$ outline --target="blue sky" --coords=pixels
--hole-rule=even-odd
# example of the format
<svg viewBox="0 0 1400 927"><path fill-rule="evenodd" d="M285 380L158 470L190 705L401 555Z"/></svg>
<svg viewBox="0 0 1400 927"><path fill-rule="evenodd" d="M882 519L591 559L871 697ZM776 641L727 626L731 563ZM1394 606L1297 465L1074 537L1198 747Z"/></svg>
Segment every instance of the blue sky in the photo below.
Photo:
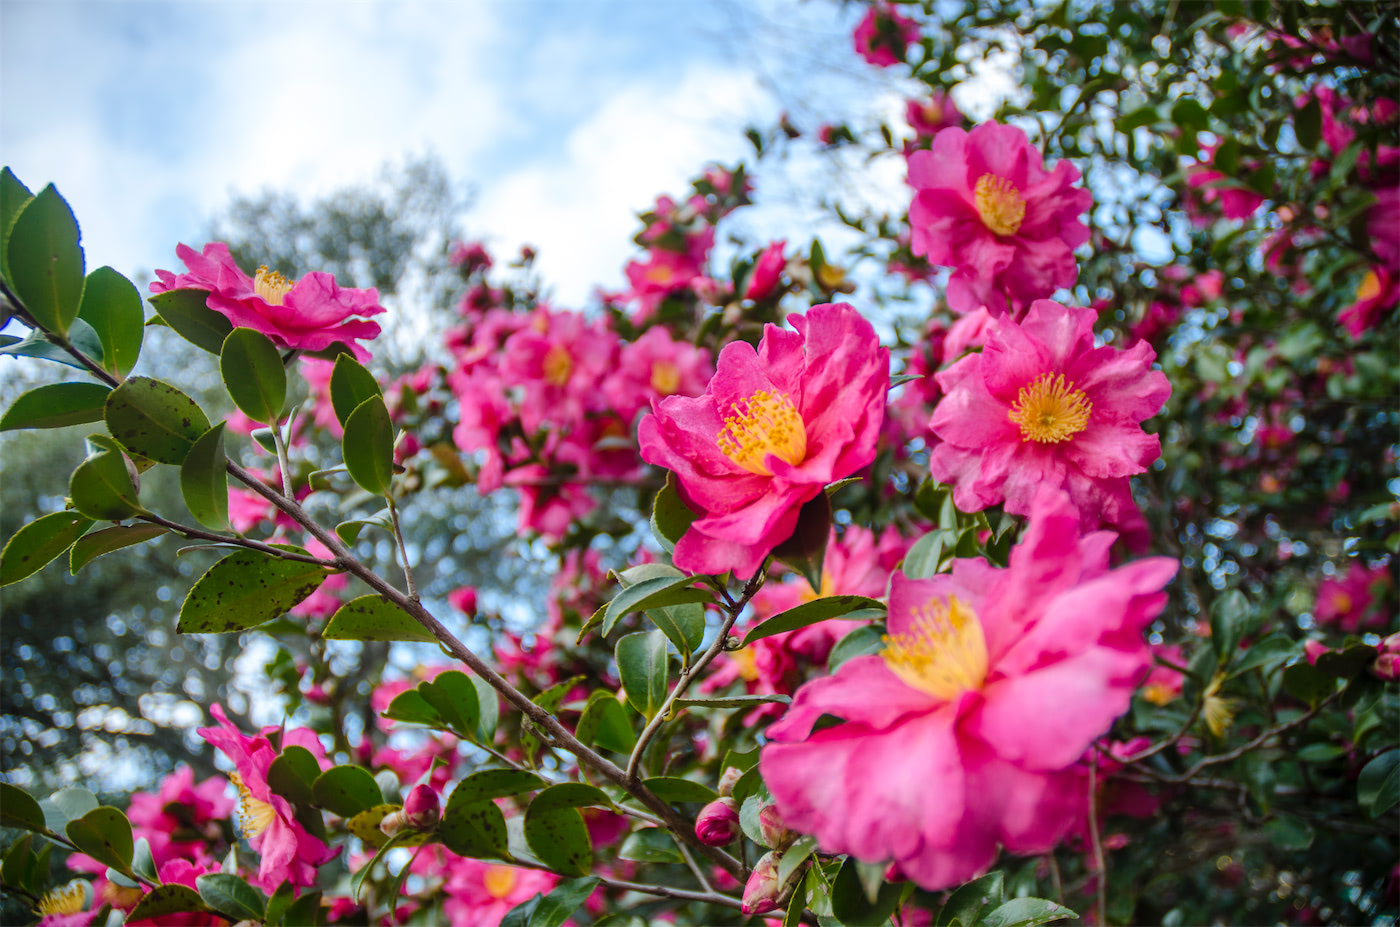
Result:
<svg viewBox="0 0 1400 927"><path fill-rule="evenodd" d="M476 0L469 2L157 2L0 0L0 148L3 158L32 189L52 181L69 200L83 226L89 268L109 263L130 276L173 265L177 240L199 247L206 224L232 196L272 188L312 196L375 177L383 163L431 152L476 196L465 223L502 251L533 243L561 304L581 306L595 285L618 286L636 227L634 215L661 193L676 192L709 161L733 161L746 152L741 127L812 103L870 102L872 90L895 109L901 96L890 75L864 65L850 49L849 33L860 10L830 2L783 0ZM880 180L899 183L898 167Z"/></svg>

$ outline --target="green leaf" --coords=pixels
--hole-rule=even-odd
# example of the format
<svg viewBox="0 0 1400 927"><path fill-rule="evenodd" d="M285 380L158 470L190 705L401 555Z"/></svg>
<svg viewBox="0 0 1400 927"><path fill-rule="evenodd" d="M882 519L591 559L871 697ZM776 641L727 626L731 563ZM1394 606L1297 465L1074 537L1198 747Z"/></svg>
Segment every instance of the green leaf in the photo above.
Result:
<svg viewBox="0 0 1400 927"><path fill-rule="evenodd" d="M611 691L597 690L590 695L577 723L575 735L579 740L590 746L596 746L619 753L629 753L635 745L637 737L625 709Z"/></svg>
<svg viewBox="0 0 1400 927"><path fill-rule="evenodd" d="M1211 605L1210 614L1212 635L1211 640L1218 656L1223 660L1227 660L1234 652L1243 634L1247 632L1250 622L1251 611L1248 601L1239 589L1231 589L1219 596Z"/></svg>
<svg viewBox="0 0 1400 927"><path fill-rule="evenodd" d="M697 604L681 604L672 606L662 606L646 610L645 614L667 637L682 654L687 655L698 649L703 641L705 630L704 606ZM686 592L700 592L711 598L706 590L689 590Z"/></svg>
<svg viewBox="0 0 1400 927"><path fill-rule="evenodd" d="M684 802L695 803L707 803L716 799L719 795L714 789L699 782L681 777L669 776L660 776L645 780L644 785L660 798L667 802L680 803Z"/></svg>
<svg viewBox="0 0 1400 927"><path fill-rule="evenodd" d="M1295 113L1294 124L1295 134L1302 148L1315 151L1321 139L1322 116L1320 102L1316 96L1312 94L1306 104Z"/></svg>
<svg viewBox="0 0 1400 927"><path fill-rule="evenodd" d="M673 551L675 545L698 516L685 504L680 495L675 474L668 471L665 485L658 492L654 500L651 521L653 534L668 554Z"/></svg>
<svg viewBox="0 0 1400 927"><path fill-rule="evenodd" d="M182 463L195 442L210 429L210 421L194 400L175 387L158 380L142 377L131 377L113 390L106 400L105 418L111 435L128 450L157 462L177 465Z"/></svg>
<svg viewBox="0 0 1400 927"><path fill-rule="evenodd" d="M277 888L269 899L265 914L265 920L267 924L278 924L293 901L293 894L295 890L289 881L284 880Z"/></svg>
<svg viewBox="0 0 1400 927"><path fill-rule="evenodd" d="M1285 634L1274 633L1252 644L1241 652L1241 658L1231 666L1229 676L1234 677L1255 668L1272 669L1273 664L1284 662L1297 648L1293 640Z"/></svg>
<svg viewBox="0 0 1400 927"><path fill-rule="evenodd" d="M833 673L845 662L855 657L879 652L884 646L882 629L870 626L866 626L855 629L840 640L833 648L827 662L828 672Z"/></svg>
<svg viewBox="0 0 1400 927"><path fill-rule="evenodd" d="M346 821L345 827L366 845L378 849L384 847L391 838L380 829L380 824L389 814L401 810L401 805L387 803L378 805L355 814Z"/></svg>
<svg viewBox="0 0 1400 927"><path fill-rule="evenodd" d="M14 842L4 854L3 862L0 862L0 883L12 886L22 886L27 883L35 861L35 855L32 851L33 834L26 834Z"/></svg>
<svg viewBox="0 0 1400 927"><path fill-rule="evenodd" d="M816 849L816 838L809 835L801 837L787 849L783 853L779 861L777 876L779 885L786 885L789 878Z"/></svg>
<svg viewBox="0 0 1400 927"><path fill-rule="evenodd" d="M286 927L299 927L299 925L324 925L325 908L321 905L322 891L305 891L289 905L282 919L282 924Z"/></svg>
<svg viewBox="0 0 1400 927"><path fill-rule="evenodd" d="M48 830L45 815L39 803L27 793L18 787L7 783L0 782L0 825L17 828L38 833L42 833Z"/></svg>
<svg viewBox="0 0 1400 927"><path fill-rule="evenodd" d="M447 849L459 855L474 858L490 857L501 858L507 854L508 838L504 816L501 810L492 800L477 797L480 790L472 786L464 787L468 780L463 780L449 796L437 831Z"/></svg>
<svg viewBox="0 0 1400 927"><path fill-rule="evenodd" d="M584 902L601 881L595 877L585 877L561 882L545 896L538 895L508 912L500 922L500 927L560 927Z"/></svg>
<svg viewBox="0 0 1400 927"><path fill-rule="evenodd" d="M804 577L813 590L821 590L823 564L826 547L830 533L832 516L829 497L823 492L801 507L793 534L774 549L772 556Z"/></svg>
<svg viewBox="0 0 1400 927"><path fill-rule="evenodd" d="M326 570L311 564L281 559L252 550L241 550L218 562L196 582L182 604L177 624L177 633L224 633L240 631L255 627L281 615L315 591L329 574Z"/></svg>
<svg viewBox="0 0 1400 927"><path fill-rule="evenodd" d="M1310 847L1314 838L1314 831L1307 822L1293 815L1280 814L1266 823L1264 830L1271 846L1290 851L1303 851Z"/></svg>
<svg viewBox="0 0 1400 927"><path fill-rule="evenodd" d="M1357 781L1358 804L1373 817L1377 817L1400 803L1400 749L1391 749L1377 756L1363 767Z"/></svg>
<svg viewBox="0 0 1400 927"><path fill-rule="evenodd" d="M61 511L45 515L22 527L10 538L0 553L0 586L9 585L25 578L41 569L73 545L93 523L90 519L74 511Z"/></svg>
<svg viewBox="0 0 1400 927"><path fill-rule="evenodd" d="M220 353L220 371L225 387L237 408L254 421L269 425L279 420L286 397L287 383L285 370L278 349L266 335L253 329L240 327L230 332L222 345Z"/></svg>
<svg viewBox="0 0 1400 927"><path fill-rule="evenodd" d="M132 872L157 884L160 882L149 841L143 836L135 840L131 866Z"/></svg>
<svg viewBox="0 0 1400 927"><path fill-rule="evenodd" d="M531 700L539 707L552 714L556 712L566 696L573 688L584 681L585 676L577 676L555 683ZM533 725L523 720L519 742L527 764L534 767L536 752L542 743L533 731Z"/></svg>
<svg viewBox="0 0 1400 927"><path fill-rule="evenodd" d="M481 736L481 708L478 688L473 684L473 678L460 671L453 670L440 673L431 681L420 683L416 689L424 700L450 728L469 739L475 736Z"/></svg>
<svg viewBox="0 0 1400 927"><path fill-rule="evenodd" d="M361 403L377 396L382 398L382 390L374 376L351 356L343 354L336 358L329 384L329 390L335 415L343 429L350 416Z"/></svg>
<svg viewBox="0 0 1400 927"><path fill-rule="evenodd" d="M1055 903L1045 899L1025 897L1010 900L987 912L978 923L978 927L1036 927L1057 920L1079 918L1076 913Z"/></svg>
<svg viewBox="0 0 1400 927"><path fill-rule="evenodd" d="M9 280L8 262L5 257L8 252L8 243L14 222L23 208L33 199L33 194L12 172L8 166L0 170L0 277L7 281Z"/></svg>
<svg viewBox="0 0 1400 927"><path fill-rule="evenodd" d="M612 806L606 794L596 787L580 783L560 783L549 787L539 793L527 808L524 818L524 834L531 851L550 868L567 875L584 876L591 866L592 848L586 825L577 808L588 805Z"/></svg>
<svg viewBox="0 0 1400 927"><path fill-rule="evenodd" d="M117 451L103 451L87 458L75 470L70 479L69 494L73 505L78 511L92 519L117 521L143 513L144 509L140 506L134 478L134 468L123 454Z"/></svg>
<svg viewBox="0 0 1400 927"><path fill-rule="evenodd" d="M227 456L224 446L225 422L221 421L196 440L181 465L180 484L184 501L192 516L203 526L218 531L229 530Z"/></svg>
<svg viewBox="0 0 1400 927"><path fill-rule="evenodd" d="M649 719L659 710L667 695L668 665L667 639L662 631L627 634L618 641L615 654L619 675L628 700L640 713Z"/></svg>
<svg viewBox="0 0 1400 927"><path fill-rule="evenodd" d="M221 873L201 875L196 880L196 886L203 901L216 911L229 915L236 921L247 920L262 921L266 908L266 898L261 891L249 885L236 875Z"/></svg>
<svg viewBox="0 0 1400 927"><path fill-rule="evenodd" d="M1303 660L1285 667L1282 678L1283 686L1288 693L1305 702L1314 705L1335 689L1335 679L1321 672L1316 667Z"/></svg>
<svg viewBox="0 0 1400 927"><path fill-rule="evenodd" d="M1179 126L1189 126L1199 129L1206 129L1209 125L1209 116L1204 106L1194 98L1185 97L1176 101L1171 110L1171 120Z"/></svg>
<svg viewBox="0 0 1400 927"><path fill-rule="evenodd" d="M939 572L940 566L951 559L951 551L945 554L944 546L955 537L952 532L936 528L917 540L910 548L904 557L902 569L907 579L922 580L930 578Z"/></svg>
<svg viewBox="0 0 1400 927"><path fill-rule="evenodd" d="M335 612L322 633L322 638L335 640L431 642L437 640L430 631L386 597L378 594L367 594L344 604Z"/></svg>
<svg viewBox="0 0 1400 927"><path fill-rule="evenodd" d="M401 693L393 699L388 707L382 714L384 718L431 726L443 726L447 724L438 713L424 698L418 690L412 689Z"/></svg>
<svg viewBox="0 0 1400 927"><path fill-rule="evenodd" d="M24 339L16 341L12 336L2 336L5 340L1 342L0 355L28 356L48 360L86 371L88 366L73 356L69 351L62 347L38 330L33 330ZM96 334L85 321L76 318L69 330L67 338L69 345L94 361L100 363L102 359L102 349Z"/></svg>
<svg viewBox="0 0 1400 927"><path fill-rule="evenodd" d="M392 536L393 532L393 521L389 510L386 506L378 512L365 518L348 520L336 525L335 532L347 545L354 544L364 527L376 527L380 528Z"/></svg>
<svg viewBox="0 0 1400 927"><path fill-rule="evenodd" d="M879 600L863 596L848 595L817 598L771 617L752 628L745 636L742 646L747 646L754 641L814 624L828 619L847 616L856 611L873 610L880 613L872 617L882 617L886 607Z"/></svg>
<svg viewBox="0 0 1400 927"><path fill-rule="evenodd" d="M216 356L220 354L225 340L234 327L224 315L207 307L208 291L199 289L178 289L151 296L149 300L161 320L183 338L198 347Z"/></svg>
<svg viewBox="0 0 1400 927"><path fill-rule="evenodd" d="M268 787L274 793L294 804L309 805L315 802L313 786L322 771L319 762L307 748L289 744L269 765L267 776Z"/></svg>
<svg viewBox="0 0 1400 927"><path fill-rule="evenodd" d="M144 320L140 295L134 285L125 277L109 266L103 266L88 274L83 287L78 317L91 325L102 346L102 361L104 369L117 374L123 374L134 367L141 349L144 331Z"/></svg>
<svg viewBox="0 0 1400 927"><path fill-rule="evenodd" d="M1004 897L1004 873L996 871L961 886L952 895L936 917L935 927L951 927L956 924L967 927L979 924L982 911L989 906L1000 906Z"/></svg>
<svg viewBox="0 0 1400 927"><path fill-rule="evenodd" d="M383 496L389 493L393 475L393 425L382 397L376 396L361 402L346 420L342 444L343 456L347 469L355 483L371 494Z"/></svg>
<svg viewBox="0 0 1400 927"><path fill-rule="evenodd" d="M209 910L196 890L185 885L172 883L153 889L140 899L127 917L128 921L133 923L146 919L184 913L207 913Z"/></svg>
<svg viewBox="0 0 1400 927"><path fill-rule="evenodd" d="M69 821L65 829L66 835L83 853L125 874L129 874L134 850L133 832L130 823L120 810L107 806L101 806L88 812L78 819Z"/></svg>
<svg viewBox="0 0 1400 927"><path fill-rule="evenodd" d="M673 703L676 708L725 709L754 708L770 703L790 704L792 700L790 696L775 694L771 695L740 695L705 698L678 698Z"/></svg>
<svg viewBox="0 0 1400 927"><path fill-rule="evenodd" d="M77 820L99 806L97 799L90 791L80 787L73 786L59 790L40 803L47 828L56 833L63 834L69 821Z"/></svg>
<svg viewBox="0 0 1400 927"><path fill-rule="evenodd" d="M88 563L99 557L120 549L142 543L167 533L167 529L159 525L141 523L127 526L116 526L92 532L83 536L73 544L70 555L70 574L74 575Z"/></svg>
<svg viewBox="0 0 1400 927"><path fill-rule="evenodd" d="M70 207L51 183L21 209L12 226L6 252L6 263L11 289L42 328L64 336L78 315L84 276L84 256L79 241L79 227Z"/></svg>
<svg viewBox="0 0 1400 927"><path fill-rule="evenodd" d="M886 883L881 886L876 901L872 903L866 896L860 878L857 859L847 857L838 873L833 885L831 899L833 915L847 927L877 927L890 919L901 898L904 886L895 882Z"/></svg>
<svg viewBox="0 0 1400 927"><path fill-rule="evenodd" d="M500 712L499 697L496 691L485 680L473 675L468 678L477 691L477 700L480 710L480 716L477 726L478 739L483 743L488 744L493 742L499 719Z"/></svg>
<svg viewBox="0 0 1400 927"><path fill-rule="evenodd" d="M689 576L663 576L643 580L622 589L608 604L603 621L601 633L605 636L611 633L617 622L628 613L688 603L708 602L713 600L713 594L707 590L692 588L696 578ZM702 615L700 632L703 637L703 619Z"/></svg>
<svg viewBox="0 0 1400 927"><path fill-rule="evenodd" d="M343 765L333 767L320 774L313 784L313 793L316 804L342 817L351 817L365 810L384 803L384 799L377 783L368 771L358 766Z"/></svg>
<svg viewBox="0 0 1400 927"><path fill-rule="evenodd" d="M103 384L87 382L67 382L40 386L21 395L0 419L0 431L7 431L37 428L55 428L100 421L103 417L104 404L111 389Z"/></svg>
<svg viewBox="0 0 1400 927"><path fill-rule="evenodd" d="M661 828L641 828L627 837L618 852L619 858L640 862L655 863L683 863L684 859L678 849L674 840L668 832Z"/></svg>
<svg viewBox="0 0 1400 927"><path fill-rule="evenodd" d="M475 772L463 779L454 789L449 799L465 803L473 803L514 796L537 790L545 786L547 781L530 771L507 768L498 768Z"/></svg>

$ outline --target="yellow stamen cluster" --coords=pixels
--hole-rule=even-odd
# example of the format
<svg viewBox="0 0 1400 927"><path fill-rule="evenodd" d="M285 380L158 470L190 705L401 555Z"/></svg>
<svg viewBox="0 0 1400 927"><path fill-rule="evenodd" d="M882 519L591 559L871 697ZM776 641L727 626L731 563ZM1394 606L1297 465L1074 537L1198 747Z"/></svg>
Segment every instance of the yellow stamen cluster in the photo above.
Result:
<svg viewBox="0 0 1400 927"><path fill-rule="evenodd" d="M1222 697L1218 692L1224 680L1223 674L1216 674L1204 693L1201 714L1208 729L1215 738L1220 738L1232 725L1237 708L1235 700Z"/></svg>
<svg viewBox="0 0 1400 927"><path fill-rule="evenodd" d="M286 294L294 287L294 282L289 280L279 272L270 270L264 265L256 269L253 284L256 294L271 305L282 305Z"/></svg>
<svg viewBox="0 0 1400 927"><path fill-rule="evenodd" d="M979 178L974 189L974 200L977 211L987 229L998 235L1007 236L1016 234L1023 222L1026 211L1026 202L1014 185L1007 179L988 172Z"/></svg>
<svg viewBox="0 0 1400 927"><path fill-rule="evenodd" d="M260 834L267 829L276 818L276 810L272 805L253 796L250 790L238 773L233 772L228 775L238 792L238 806L235 813L235 821L239 831L245 838L250 839Z"/></svg>
<svg viewBox="0 0 1400 927"><path fill-rule="evenodd" d="M1357 301L1371 300L1378 296L1381 291L1381 286L1379 277L1375 271L1373 270L1367 272L1358 289L1356 295Z"/></svg>
<svg viewBox="0 0 1400 927"><path fill-rule="evenodd" d="M657 393L663 396L668 396L674 394L680 386L681 375L677 365L668 361L656 361L652 366L650 384Z"/></svg>
<svg viewBox="0 0 1400 927"><path fill-rule="evenodd" d="M1041 443L1061 443L1086 429L1092 406L1083 391L1077 389L1062 376L1045 373L1020 390L1008 416L1011 421L1019 426L1023 440Z"/></svg>
<svg viewBox="0 0 1400 927"><path fill-rule="evenodd" d="M746 399L734 404L716 439L718 448L737 465L753 473L768 476L773 475L764 462L768 454L773 454L793 465L800 464L807 455L807 438L803 420L787 395L758 390Z"/></svg>
<svg viewBox="0 0 1400 927"><path fill-rule="evenodd" d="M751 647L746 647L728 654L732 660L741 679L747 682L752 682L757 680L759 676L755 650Z"/></svg>
<svg viewBox="0 0 1400 927"><path fill-rule="evenodd" d="M881 654L887 666L904 684L949 702L963 692L981 688L988 671L988 656L982 627L973 611L955 597L931 600L913 614L912 633L884 635L885 649Z"/></svg>
<svg viewBox="0 0 1400 927"><path fill-rule="evenodd" d="M501 865L492 865L487 867L483 877L483 884L489 894L494 898L503 899L507 897L515 886L517 879L517 873L513 868Z"/></svg>
<svg viewBox="0 0 1400 927"><path fill-rule="evenodd" d="M552 385L561 387L567 385L570 379L574 366L572 357L566 349L556 344L547 353L543 361L543 371L546 381Z"/></svg>
<svg viewBox="0 0 1400 927"><path fill-rule="evenodd" d="M40 915L69 915L81 913L86 906L87 898L85 882L81 880L73 880L66 884L52 889L40 899L37 910Z"/></svg>

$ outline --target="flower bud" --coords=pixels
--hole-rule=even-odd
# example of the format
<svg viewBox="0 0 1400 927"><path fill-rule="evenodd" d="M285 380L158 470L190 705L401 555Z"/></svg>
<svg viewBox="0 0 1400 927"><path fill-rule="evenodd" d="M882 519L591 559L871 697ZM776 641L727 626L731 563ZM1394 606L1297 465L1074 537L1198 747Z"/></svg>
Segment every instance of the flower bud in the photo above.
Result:
<svg viewBox="0 0 1400 927"><path fill-rule="evenodd" d="M438 795L431 786L424 784L416 785L409 793L402 809L406 822L415 829L426 830L436 826L440 816L440 803Z"/></svg>
<svg viewBox="0 0 1400 927"><path fill-rule="evenodd" d="M385 816L379 823L379 829L387 836L392 837L404 830L407 825L404 814L402 810L397 810Z"/></svg>
<svg viewBox="0 0 1400 927"><path fill-rule="evenodd" d="M775 805L769 804L763 806L760 810L758 816L760 832L766 845L775 850L781 851L795 841L798 835L787 828Z"/></svg>
<svg viewBox="0 0 1400 927"><path fill-rule="evenodd" d="M724 771L719 781L718 788L719 795L723 797L730 797L734 787L742 776L743 772L736 767L728 767Z"/></svg>
<svg viewBox="0 0 1400 927"><path fill-rule="evenodd" d="M1383 681L1395 681L1400 679L1400 632L1389 636L1382 640L1379 653L1371 668L1372 674Z"/></svg>
<svg viewBox="0 0 1400 927"><path fill-rule="evenodd" d="M779 853L769 852L759 859L751 873L743 891L741 912L746 916L768 912L777 908L781 890L778 879L778 865Z"/></svg>
<svg viewBox="0 0 1400 927"><path fill-rule="evenodd" d="M723 846L731 842L740 833L740 827L737 804L732 798L722 797L711 802L702 809L696 820L696 838L708 846Z"/></svg>

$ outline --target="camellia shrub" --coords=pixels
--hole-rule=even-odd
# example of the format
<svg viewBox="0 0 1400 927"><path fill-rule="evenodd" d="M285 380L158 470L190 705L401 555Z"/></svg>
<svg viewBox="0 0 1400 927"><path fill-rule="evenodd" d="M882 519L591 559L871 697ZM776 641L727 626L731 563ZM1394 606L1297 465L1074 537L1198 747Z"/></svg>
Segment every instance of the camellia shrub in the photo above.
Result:
<svg viewBox="0 0 1400 927"><path fill-rule="evenodd" d="M0 553L0 583L16 584L59 559L79 584L93 559L173 535L202 570L179 605L179 635L242 635L275 651L261 693L286 719L258 730L211 693L194 735L228 773L199 781L187 765L123 798L71 786L43 795L0 782L0 891L44 924L654 924L1035 925L1075 917L1086 923L1391 923L1400 907L1400 623L1397 618L1400 237L1400 21L1395 4L930 3L869 3L852 37L855 52L910 94L903 121L754 127L749 162L713 170L642 215L626 289L581 312L540 300L527 255L505 268L479 243L453 246L461 310L414 368L392 374L375 363L376 336L396 322L376 291L239 263L226 243L178 244L147 298L110 266L89 271L75 218L57 189L0 173L0 273L5 312L31 332L0 347L61 371L2 411L0 431L82 426L86 456ZM830 199L828 242L742 242L720 259L715 241L761 177L801 150L855 171L883 160L905 165L904 210ZM502 622L489 589L442 585L412 522L462 494L511 499L521 546L545 571L531 629ZM1014 71L1020 86L981 120L964 85L989 57ZM149 344L187 341L222 385L198 403L199 367L164 371ZM142 490L165 469L184 504Z"/></svg>

